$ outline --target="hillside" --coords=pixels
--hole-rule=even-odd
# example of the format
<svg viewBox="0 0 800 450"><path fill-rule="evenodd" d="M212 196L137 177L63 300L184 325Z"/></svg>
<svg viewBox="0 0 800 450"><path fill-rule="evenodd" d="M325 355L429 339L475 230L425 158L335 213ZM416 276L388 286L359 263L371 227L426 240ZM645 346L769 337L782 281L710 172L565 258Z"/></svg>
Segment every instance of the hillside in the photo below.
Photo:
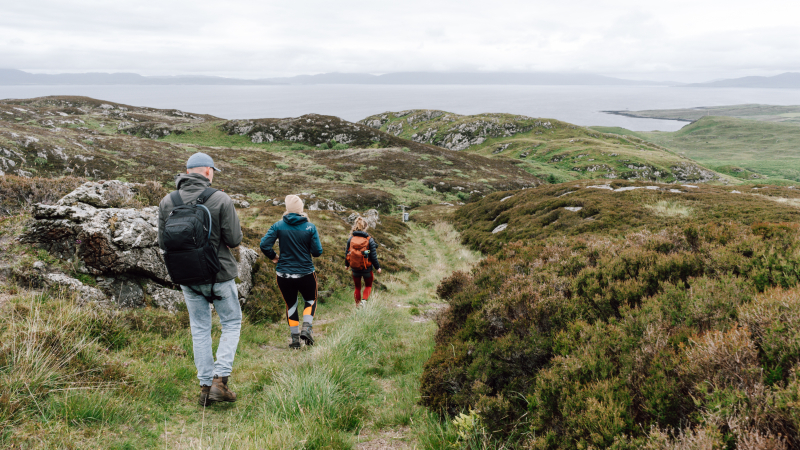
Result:
<svg viewBox="0 0 800 450"><path fill-rule="evenodd" d="M402 138L455 150L466 151L490 157L516 161L519 166L543 179L559 182L572 180L601 178L610 179L648 180L664 182L727 182L732 180L705 168L684 156L673 153L662 147L631 134L621 137L617 135L604 133L552 119L540 119L508 114L487 114L468 116L433 110L410 110L399 112L389 112L364 118L360 123Z"/></svg>
<svg viewBox="0 0 800 450"><path fill-rule="evenodd" d="M675 152L684 155L713 170L739 179L757 183L780 183L787 184L800 182L800 127L792 123L776 123L728 117L703 117L675 132L634 132L618 128L594 127L598 132L615 133L622 135L634 135Z"/></svg>
<svg viewBox="0 0 800 450"><path fill-rule="evenodd" d="M779 122L800 123L800 106L790 106L755 104L738 105L659 110L623 111L603 111L608 113L637 118L645 118L675 120L691 122L709 116L717 116L734 117L744 119L772 122Z"/></svg>
<svg viewBox="0 0 800 450"><path fill-rule="evenodd" d="M600 131L553 120L504 115L459 116L429 110L381 114L357 124L320 114L281 119L230 120L178 111L121 105L80 97L51 97L0 102L0 292L0 448L271 448L344 449L625 449L744 448L785 450L800 447L798 363L800 255L800 188L750 185L713 171L654 142L654 135L614 129ZM213 181L233 197L245 232L237 282L245 318L232 384L241 401L198 409L187 311L159 265L153 229L154 209L192 152L209 152L223 170ZM288 352L284 304L278 292L272 265L253 251L267 227L281 218L286 193L301 193L326 251L315 262L321 288L314 347ZM379 222L372 230L384 268L366 308L355 309L341 249L354 213L368 210ZM731 118L709 118L690 124L683 139L699 144ZM411 223L398 221L399 205L410 207Z"/></svg>
<svg viewBox="0 0 800 450"><path fill-rule="evenodd" d="M493 195L457 210L454 221L468 244L490 255L472 271L453 274L440 285L438 292L451 306L439 320L435 352L425 366L421 387L423 402L435 411L461 412L475 425L472 439L487 448L571 449L798 448L800 424L794 409L800 386L795 372L800 356L796 342L800 327L797 317L800 241L797 236L800 213L797 190L782 188L749 189L740 193L731 188L705 186L675 188L671 185L615 181L608 185L572 183Z"/></svg>
<svg viewBox="0 0 800 450"><path fill-rule="evenodd" d="M227 120L173 110L163 110L110 103L83 97L46 97L28 100L0 101L0 172L24 176L77 176L89 179L116 179L139 182L156 180L168 187L177 172L181 171L188 154L201 150L213 156L227 175L218 179L222 188L244 196L252 202L278 199L290 193L308 193L353 209L377 208L383 212L396 211L396 205L418 206L431 203L457 202L496 191L536 186L539 179L510 163L409 141L331 116L309 115L293 119Z"/></svg>

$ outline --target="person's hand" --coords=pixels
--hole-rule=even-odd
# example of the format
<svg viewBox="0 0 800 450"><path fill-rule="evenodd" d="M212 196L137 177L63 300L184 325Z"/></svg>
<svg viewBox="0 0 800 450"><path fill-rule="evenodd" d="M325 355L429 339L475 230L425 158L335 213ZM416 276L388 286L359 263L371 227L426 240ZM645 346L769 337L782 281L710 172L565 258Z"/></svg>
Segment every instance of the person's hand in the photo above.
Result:
<svg viewBox="0 0 800 450"><path fill-rule="evenodd" d="M273 263L277 264L279 260L279 257L276 257L270 261L274 262Z"/></svg>
<svg viewBox="0 0 800 450"><path fill-rule="evenodd" d="M379 268L377 271L377 272L379 275L382 271L383 270Z"/></svg>

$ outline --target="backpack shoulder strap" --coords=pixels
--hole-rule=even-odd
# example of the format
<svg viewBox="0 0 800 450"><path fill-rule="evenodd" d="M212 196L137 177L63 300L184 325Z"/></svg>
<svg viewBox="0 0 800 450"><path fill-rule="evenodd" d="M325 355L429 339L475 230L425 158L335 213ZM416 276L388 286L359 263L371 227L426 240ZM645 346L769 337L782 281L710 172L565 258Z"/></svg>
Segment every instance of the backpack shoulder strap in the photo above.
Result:
<svg viewBox="0 0 800 450"><path fill-rule="evenodd" d="M211 188L209 187L204 190L197 199L197 204L202 204L206 202L212 195L218 191L217 189Z"/></svg>
<svg viewBox="0 0 800 450"><path fill-rule="evenodd" d="M171 199L175 208L176 208L185 204L182 200L182 199L178 190L171 192L170 197Z"/></svg>

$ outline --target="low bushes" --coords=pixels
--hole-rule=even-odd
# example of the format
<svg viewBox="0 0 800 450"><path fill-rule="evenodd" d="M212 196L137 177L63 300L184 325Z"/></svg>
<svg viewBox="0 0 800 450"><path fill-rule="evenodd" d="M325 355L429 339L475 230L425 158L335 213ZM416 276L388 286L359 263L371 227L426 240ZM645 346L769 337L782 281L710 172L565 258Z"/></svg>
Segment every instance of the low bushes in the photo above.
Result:
<svg viewBox="0 0 800 450"><path fill-rule="evenodd" d="M800 362L800 320L795 317L800 291L796 286L800 275L800 240L792 221L798 213L769 202L758 205L761 217L734 210L752 200L712 191L694 198L692 209L706 221L698 223L639 209L643 194L603 192L608 201L592 192L570 199L593 209L592 216L603 225L590 234L572 233L583 225L570 218L559 228L560 217L546 222L526 221L525 214L537 216L537 205L555 201L558 187L549 192L520 192L503 203L491 198L455 213L469 243L492 251L470 274L457 273L442 282L438 292L451 306L441 318L435 349L422 377L422 404L454 414L474 409L484 430L510 446L530 448L694 448L690 442L714 442L715 448L786 448L799 446L800 416L789 407L799 393L794 370ZM507 235L487 233L483 217L509 215L494 222L525 225L531 237L509 241ZM754 442L771 443L772 447L740 447Z"/></svg>

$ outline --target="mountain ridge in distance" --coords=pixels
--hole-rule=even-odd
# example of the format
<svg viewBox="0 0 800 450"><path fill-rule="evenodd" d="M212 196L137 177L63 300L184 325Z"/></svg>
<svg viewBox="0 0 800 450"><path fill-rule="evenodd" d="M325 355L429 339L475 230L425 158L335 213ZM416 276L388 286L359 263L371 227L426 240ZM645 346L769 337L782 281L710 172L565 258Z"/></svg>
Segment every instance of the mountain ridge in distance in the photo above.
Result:
<svg viewBox="0 0 800 450"><path fill-rule="evenodd" d="M485 73L463 72L401 72L376 75L361 73L329 73L288 77L253 79L243 79L208 76L188 75L166 76L144 76L134 73L84 73L34 74L15 69L0 69L0 85L304 85L327 84L370 85L592 85L615 86L674 86L676 82L667 82L623 79L593 74L575 74L542 72L532 73L515 73L505 72Z"/></svg>
<svg viewBox="0 0 800 450"><path fill-rule="evenodd" d="M694 83L681 85L683 87L724 87L747 88L770 88L793 89L800 89L800 73L796 72L787 72L781 74L769 77L761 76L751 76L732 79L726 79L703 83Z"/></svg>

